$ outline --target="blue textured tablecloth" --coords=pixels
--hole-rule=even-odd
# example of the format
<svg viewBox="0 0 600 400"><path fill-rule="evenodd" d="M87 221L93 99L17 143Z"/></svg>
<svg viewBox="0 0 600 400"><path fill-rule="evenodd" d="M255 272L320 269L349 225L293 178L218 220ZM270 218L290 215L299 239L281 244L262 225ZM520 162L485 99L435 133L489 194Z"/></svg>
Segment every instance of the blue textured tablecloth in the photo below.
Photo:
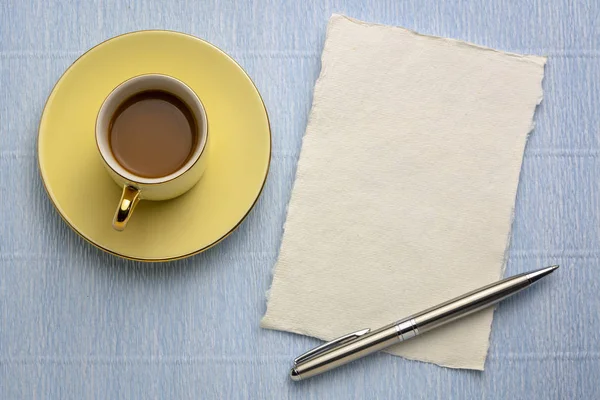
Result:
<svg viewBox="0 0 600 400"><path fill-rule="evenodd" d="M568 0L469 1L287 1L126 1L0 0L0 399L237 398L476 398L555 399L598 398L600 394L600 3ZM311 380L294 385L287 376L292 358L320 342L315 339L260 329L258 323L265 310L265 291L269 288L312 96L328 17L334 12L377 23L401 25L420 32L461 39L507 51L548 55L543 102L536 115L536 128L527 145L518 192L507 275L555 263L563 267L543 283L501 304L496 311L485 373L447 369L380 354ZM47 96L64 70L86 49L114 35L152 27L192 33L217 45L238 60L259 87L270 115L273 135L273 155L270 176L260 201L240 228L216 248L186 260L154 266L126 261L105 254L83 241L63 223L44 193L36 162L37 125Z"/></svg>

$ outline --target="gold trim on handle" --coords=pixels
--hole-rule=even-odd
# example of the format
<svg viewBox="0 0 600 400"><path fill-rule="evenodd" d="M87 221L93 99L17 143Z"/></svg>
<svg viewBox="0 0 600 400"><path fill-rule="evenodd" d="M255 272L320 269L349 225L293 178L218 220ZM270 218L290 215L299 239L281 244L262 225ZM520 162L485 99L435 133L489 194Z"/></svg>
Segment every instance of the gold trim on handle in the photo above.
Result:
<svg viewBox="0 0 600 400"><path fill-rule="evenodd" d="M118 231L123 231L127 224L135 207L139 201L140 190L132 186L128 186L124 186L122 195L120 200L119 205L115 213L112 224L113 228Z"/></svg>

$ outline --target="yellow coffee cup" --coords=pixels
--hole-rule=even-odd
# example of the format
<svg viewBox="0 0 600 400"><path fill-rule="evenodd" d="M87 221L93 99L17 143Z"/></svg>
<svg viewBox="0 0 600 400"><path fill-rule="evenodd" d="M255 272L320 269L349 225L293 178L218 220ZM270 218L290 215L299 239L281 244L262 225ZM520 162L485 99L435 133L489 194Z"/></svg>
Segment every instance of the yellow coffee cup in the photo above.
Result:
<svg viewBox="0 0 600 400"><path fill-rule="evenodd" d="M208 123L204 106L196 93L183 82L173 77L161 74L144 74L132 78L118 85L105 99L98 113L95 130L97 148L108 172L112 178L122 189L122 195L115 212L112 224L115 229L121 231L125 228L136 206L140 200L158 201L171 199L181 195L191 189L201 178L206 168L208 151ZM111 147L111 125L115 114L121 105L129 99L138 94L152 91L163 92L174 96L182 101L188 108L196 122L194 126L195 140L189 156L181 167L163 176L155 177L146 177L132 171L119 163Z"/></svg>

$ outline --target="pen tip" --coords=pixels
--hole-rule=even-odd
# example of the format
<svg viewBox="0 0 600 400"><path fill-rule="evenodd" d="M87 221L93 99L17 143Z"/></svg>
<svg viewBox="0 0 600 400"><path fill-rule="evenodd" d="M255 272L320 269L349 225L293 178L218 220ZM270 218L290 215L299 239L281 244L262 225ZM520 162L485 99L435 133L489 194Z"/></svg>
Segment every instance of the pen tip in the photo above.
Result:
<svg viewBox="0 0 600 400"><path fill-rule="evenodd" d="M526 274L530 284L534 283L535 282L559 268L559 266L557 265L553 265L548 267L537 270Z"/></svg>

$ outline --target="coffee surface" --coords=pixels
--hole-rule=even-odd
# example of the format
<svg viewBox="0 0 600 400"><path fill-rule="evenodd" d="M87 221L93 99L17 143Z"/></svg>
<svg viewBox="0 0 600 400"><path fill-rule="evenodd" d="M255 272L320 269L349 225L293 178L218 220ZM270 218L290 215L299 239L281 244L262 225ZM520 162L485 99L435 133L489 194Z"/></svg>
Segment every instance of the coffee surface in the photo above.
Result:
<svg viewBox="0 0 600 400"><path fill-rule="evenodd" d="M113 116L110 126L110 145L112 153L120 165L133 174L147 178L157 178L169 175L182 167L190 158L195 148L197 140L197 133L196 122L192 113L184 102L174 95L161 91L145 91L132 96L120 105Z"/></svg>

